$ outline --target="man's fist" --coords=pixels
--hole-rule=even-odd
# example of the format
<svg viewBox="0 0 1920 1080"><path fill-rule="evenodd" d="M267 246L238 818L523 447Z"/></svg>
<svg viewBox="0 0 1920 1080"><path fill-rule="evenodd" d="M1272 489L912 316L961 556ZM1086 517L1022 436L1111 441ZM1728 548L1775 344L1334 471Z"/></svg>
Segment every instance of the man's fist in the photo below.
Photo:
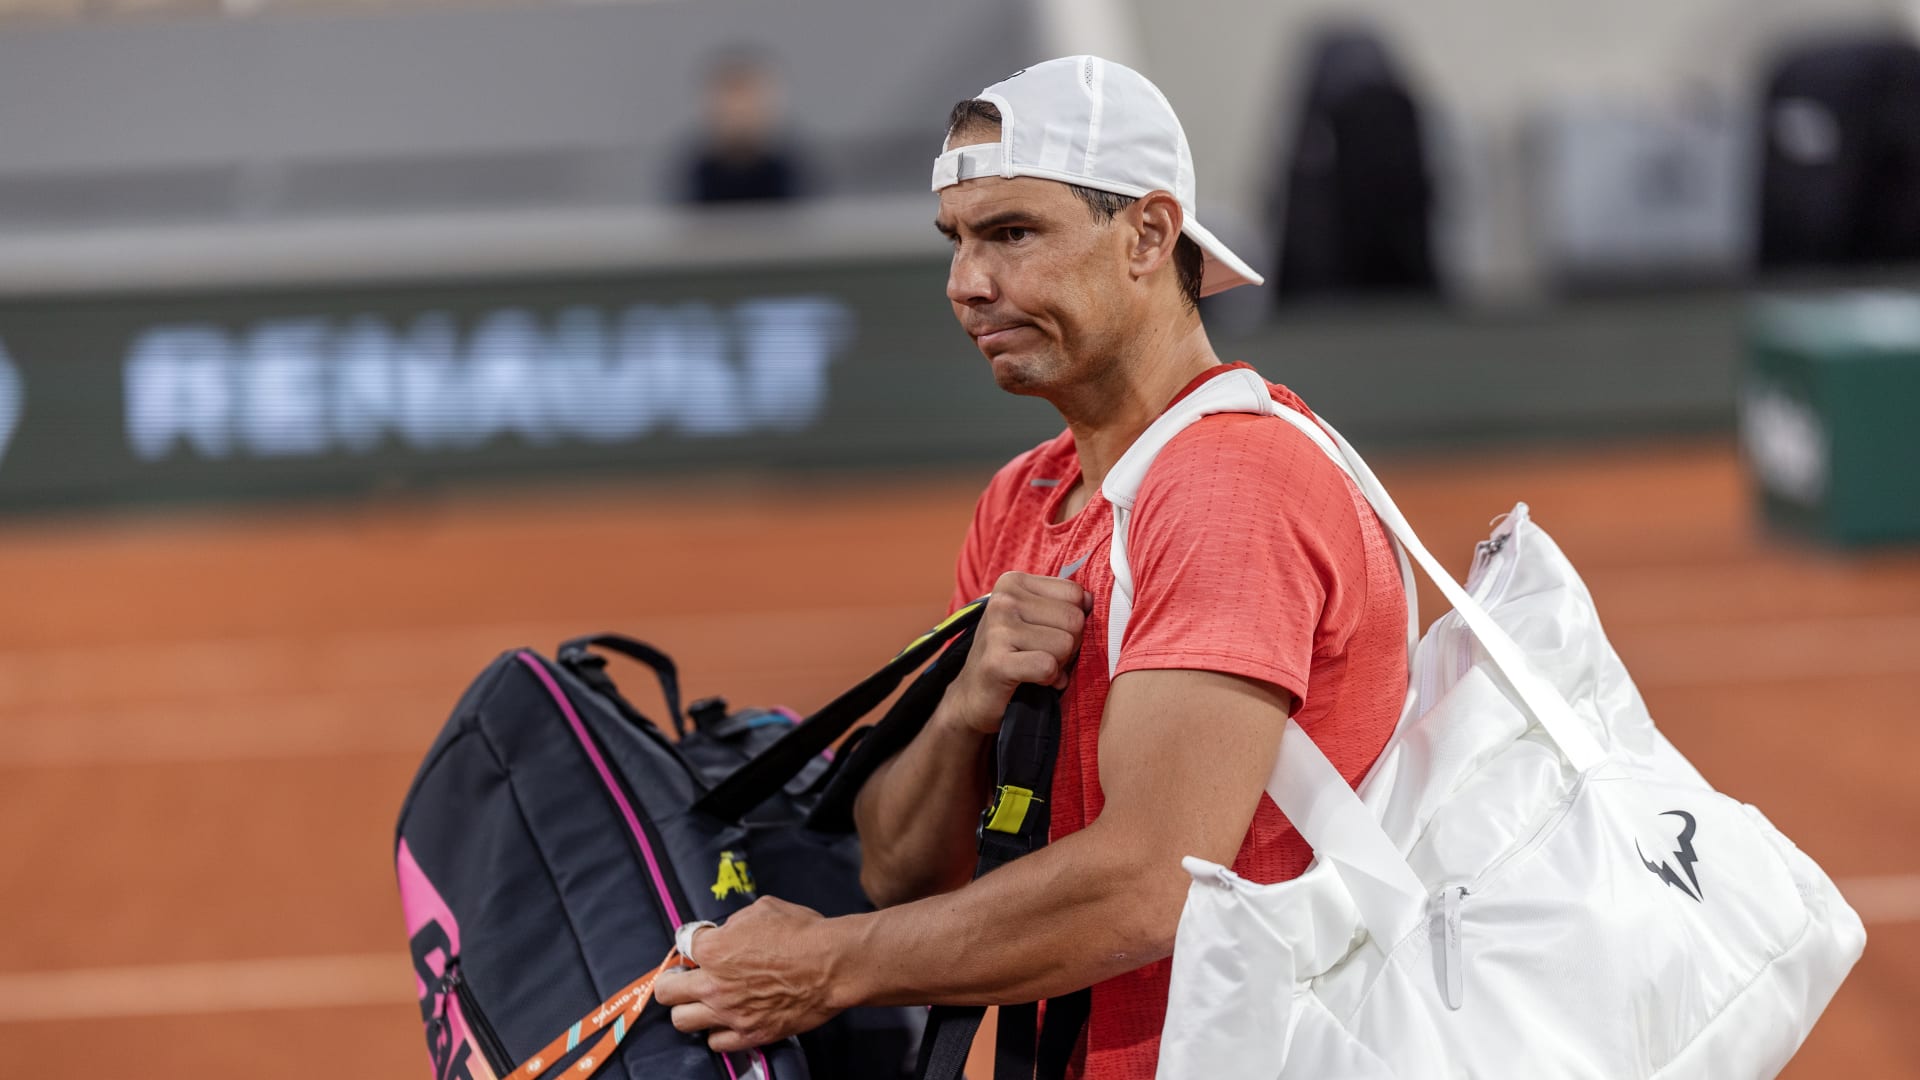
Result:
<svg viewBox="0 0 1920 1080"><path fill-rule="evenodd" d="M989 735L997 732L1007 705L1019 684L1030 683L1064 689L1071 660L1077 652L1092 596L1075 581L1010 571L999 578L975 635L964 668L950 688L942 704L955 721L972 730Z"/></svg>

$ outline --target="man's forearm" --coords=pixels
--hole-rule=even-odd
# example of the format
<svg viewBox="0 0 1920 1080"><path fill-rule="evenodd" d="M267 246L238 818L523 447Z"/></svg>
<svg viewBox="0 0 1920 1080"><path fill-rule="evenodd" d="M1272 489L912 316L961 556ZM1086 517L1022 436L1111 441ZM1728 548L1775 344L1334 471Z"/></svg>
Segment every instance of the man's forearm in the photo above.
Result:
<svg viewBox="0 0 1920 1080"><path fill-rule="evenodd" d="M836 1005L1005 1004L1058 996L1170 955L1188 880L1176 856L1148 857L1101 834L1099 822L957 890L866 915L830 920L822 927L835 937L829 950L835 961Z"/></svg>
<svg viewBox="0 0 1920 1080"><path fill-rule="evenodd" d="M855 805L855 819L862 843L862 884L876 905L884 907L959 887L969 878L974 862L974 831L987 794L987 736L948 719L944 701L921 732L901 753L881 766L865 785Z"/></svg>

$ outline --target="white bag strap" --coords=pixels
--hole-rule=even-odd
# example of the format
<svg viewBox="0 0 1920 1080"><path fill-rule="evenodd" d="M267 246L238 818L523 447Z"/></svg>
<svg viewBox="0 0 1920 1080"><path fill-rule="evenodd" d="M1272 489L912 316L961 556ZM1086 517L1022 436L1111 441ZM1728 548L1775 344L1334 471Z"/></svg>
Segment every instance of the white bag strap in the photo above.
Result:
<svg viewBox="0 0 1920 1080"><path fill-rule="evenodd" d="M1350 785L1295 720L1288 718L1279 756L1265 789L1320 859L1332 864L1370 933L1382 941L1396 941L1414 929L1424 915L1427 889ZM1218 375L1147 428L1110 472L1101 490L1114 508L1115 521L1110 558L1116 585L1109 602L1109 675L1113 672L1131 610L1133 583L1127 553L1127 524L1147 468L1172 437L1206 415L1223 412L1264 413L1277 406L1264 380L1254 372L1242 370ZM1409 610L1409 650L1418 642L1415 590L1405 554L1399 556ZM1332 438L1317 429L1302 429L1342 470L1353 476Z"/></svg>
<svg viewBox="0 0 1920 1080"><path fill-rule="evenodd" d="M1498 671L1505 677L1528 711L1578 772L1584 773L1602 760L1604 751L1559 691L1535 673L1517 644L1429 552L1369 466L1342 436L1323 421L1318 424L1293 410L1275 403L1273 414L1303 430L1321 428L1338 446L1349 472L1384 525L1459 613Z"/></svg>
<svg viewBox="0 0 1920 1080"><path fill-rule="evenodd" d="M1283 419L1311 440L1349 475L1405 554L1410 555L1453 606L1531 714L1579 772L1587 771L1605 754L1559 692L1533 672L1519 647L1430 553L1368 465L1337 431L1273 400L1265 382L1255 371L1240 369L1213 378L1154 422L1112 469L1101 487L1116 512L1111 558L1116 578L1116 602L1122 590L1126 595L1125 611L1109 614L1109 674L1117 664L1126 617L1130 616L1133 585L1130 566L1126 562L1125 526L1148 467L1174 435L1206 415L1224 412L1264 413ZM1410 580L1407 589L1410 610L1415 600Z"/></svg>
<svg viewBox="0 0 1920 1080"><path fill-rule="evenodd" d="M1398 545L1409 611L1409 642L1418 642L1415 591L1406 563L1409 553L1449 600L1531 713L1578 771L1587 771L1605 755L1557 690L1533 673L1516 644L1431 555L1366 463L1337 431L1273 400L1264 378L1244 368L1216 376L1156 420L1117 462L1103 483L1102 493L1114 507L1115 521L1110 560L1116 581L1109 611L1109 675L1116 667L1132 604L1133 582L1127 551L1127 527L1140 486L1152 461L1174 436L1204 416L1224 412L1270 414L1285 420L1306 436L1348 474ZM1422 919L1427 892L1406 860L1346 780L1291 717L1266 791L1319 857L1333 864L1371 934L1383 941L1397 941Z"/></svg>
<svg viewBox="0 0 1920 1080"><path fill-rule="evenodd" d="M1130 446L1103 481L1102 494L1114 508L1115 520L1110 563L1117 579L1108 625L1110 678L1119 658L1123 636L1131 614L1133 584L1127 552L1127 523L1148 467L1175 435L1205 416L1228 412L1258 414L1278 411L1296 417L1300 414L1273 401L1266 383L1255 371L1238 369L1213 378L1159 418ZM1408 657L1410 664L1421 636L1417 591L1406 552L1396 541L1395 552L1406 600ZM1300 429L1359 486L1359 480L1330 436L1310 422Z"/></svg>
<svg viewBox="0 0 1920 1080"><path fill-rule="evenodd" d="M1366 805L1296 720L1288 717L1279 753L1265 790L1318 857L1334 865L1339 878L1371 934L1385 945L1399 940L1418 926L1425 912L1428 891Z"/></svg>

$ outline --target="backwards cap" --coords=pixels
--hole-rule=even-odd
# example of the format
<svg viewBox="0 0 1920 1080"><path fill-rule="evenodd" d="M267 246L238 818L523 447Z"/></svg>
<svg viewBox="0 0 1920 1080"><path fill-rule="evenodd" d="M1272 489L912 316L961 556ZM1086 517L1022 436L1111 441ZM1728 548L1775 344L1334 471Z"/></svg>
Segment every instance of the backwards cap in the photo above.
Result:
<svg viewBox="0 0 1920 1080"><path fill-rule="evenodd" d="M1195 184L1191 154L1184 131L1166 98L1149 80L1127 66L1085 55L1054 59L1023 70L975 95L996 106L1001 115L1000 143L946 148L933 165L932 190L936 192L965 180L986 176L1043 178L1136 198L1158 189L1172 193L1184 210L1183 234L1194 240L1205 255L1201 295L1207 296L1244 284L1261 284L1264 280L1199 222L1195 210Z"/></svg>

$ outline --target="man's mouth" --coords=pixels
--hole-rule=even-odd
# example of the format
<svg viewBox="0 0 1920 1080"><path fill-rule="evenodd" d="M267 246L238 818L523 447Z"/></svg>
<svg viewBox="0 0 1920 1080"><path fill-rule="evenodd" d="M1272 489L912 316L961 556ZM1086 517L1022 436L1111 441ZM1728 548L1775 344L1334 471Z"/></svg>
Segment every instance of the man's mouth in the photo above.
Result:
<svg viewBox="0 0 1920 1080"><path fill-rule="evenodd" d="M1029 325L1023 323L991 328L973 334L974 339L979 346L984 348L1003 343L1020 330L1027 329Z"/></svg>

